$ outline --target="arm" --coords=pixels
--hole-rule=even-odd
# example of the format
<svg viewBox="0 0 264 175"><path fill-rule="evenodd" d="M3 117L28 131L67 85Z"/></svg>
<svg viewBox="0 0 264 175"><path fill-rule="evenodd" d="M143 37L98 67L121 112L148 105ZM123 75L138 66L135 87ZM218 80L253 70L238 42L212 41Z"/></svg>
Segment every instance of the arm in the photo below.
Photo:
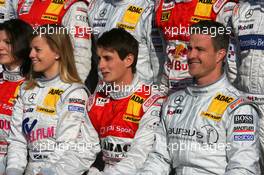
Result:
<svg viewBox="0 0 264 175"><path fill-rule="evenodd" d="M227 160L228 164L227 166L225 175L238 175L245 174L249 175L258 174L258 170L259 164L258 165L259 157L259 136L258 129L259 117L257 112L252 105L242 105L230 114L229 118L230 118L229 122L226 127L227 129ZM245 127L247 128L242 128Z"/></svg>
<svg viewBox="0 0 264 175"><path fill-rule="evenodd" d="M49 158L48 164L44 166L40 172L44 175L58 174L69 175L74 175L81 174L87 171L96 158L96 154L100 151L99 140L97 133L91 123L87 115L85 105L87 102L88 97L86 91L83 89L76 89L70 92L63 100L62 98L62 104L58 104L58 106L61 105L61 110L58 110L60 117L58 121L56 133L56 146L54 151Z"/></svg>
<svg viewBox="0 0 264 175"><path fill-rule="evenodd" d="M159 120L159 113L162 101L164 100L160 99L152 106L148 109L140 121L139 126L132 143L131 142L131 147L129 151L127 153L127 157L119 162L114 166L110 168L105 168L103 174L109 175L124 174L135 174L137 170L141 168L145 161L147 157L149 152L151 151L154 141L154 131Z"/></svg>
<svg viewBox="0 0 264 175"><path fill-rule="evenodd" d="M9 143L7 155L8 159L7 160L7 166L6 171L7 175L21 175L23 174L27 164L27 158L28 154L27 149L27 142L25 137L22 131L23 110L23 103L21 93L18 97L14 106L12 118L10 124L11 128L8 139L7 140Z"/></svg>
<svg viewBox="0 0 264 175"><path fill-rule="evenodd" d="M91 29L88 24L88 15L87 11L88 7L86 3L80 1L73 4L68 10L63 18L62 23L62 24L70 30L71 38L73 43L75 60L76 65L78 73L82 81L85 82L86 79L91 69L91 55L92 57L91 48L91 33L92 33Z"/></svg>
<svg viewBox="0 0 264 175"><path fill-rule="evenodd" d="M143 167L138 171L137 175L168 175L170 171L170 161L171 161L168 150L167 137L166 127L165 122L167 115L164 111L168 111L165 109L168 103L164 103L162 109L161 120L156 130L155 131L155 141L153 147L146 160Z"/></svg>

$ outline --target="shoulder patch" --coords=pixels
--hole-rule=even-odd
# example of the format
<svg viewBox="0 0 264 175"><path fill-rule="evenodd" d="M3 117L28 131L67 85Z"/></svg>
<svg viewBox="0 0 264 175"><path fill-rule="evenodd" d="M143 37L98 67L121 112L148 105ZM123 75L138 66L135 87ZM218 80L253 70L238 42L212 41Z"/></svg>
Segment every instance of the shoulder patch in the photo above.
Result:
<svg viewBox="0 0 264 175"><path fill-rule="evenodd" d="M218 0L214 3L213 7L213 11L216 13L220 13L219 12L223 6L227 1L228 0Z"/></svg>
<svg viewBox="0 0 264 175"><path fill-rule="evenodd" d="M155 95L151 95L143 104L143 110L145 111L153 105L158 99L163 98L160 94L153 94Z"/></svg>
<svg viewBox="0 0 264 175"><path fill-rule="evenodd" d="M233 97L224 95L220 93L217 93L211 100L211 102L209 106L208 107L207 111L202 111L200 115L207 118L218 122L221 121L222 117L222 116L228 107L235 99Z"/></svg>
<svg viewBox="0 0 264 175"><path fill-rule="evenodd" d="M230 114L233 110L234 110L238 108L240 106L244 104L248 104L252 102L251 101L243 97L240 97L234 101L229 105L227 109Z"/></svg>

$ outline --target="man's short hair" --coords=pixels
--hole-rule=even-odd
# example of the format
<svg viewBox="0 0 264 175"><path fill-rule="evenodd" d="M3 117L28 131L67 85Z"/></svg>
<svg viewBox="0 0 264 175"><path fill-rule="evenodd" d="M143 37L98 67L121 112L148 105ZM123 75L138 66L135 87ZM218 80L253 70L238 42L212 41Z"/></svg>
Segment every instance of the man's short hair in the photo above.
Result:
<svg viewBox="0 0 264 175"><path fill-rule="evenodd" d="M114 28L109 31L103 33L101 37L97 40L96 46L97 48L99 47L109 50L115 50L118 54L121 60L124 60L125 58L128 54L132 54L134 57L134 61L131 66L133 74L134 73L136 72L136 67L138 56L138 49L139 45L138 42L130 33L125 30L121 28Z"/></svg>
<svg viewBox="0 0 264 175"><path fill-rule="evenodd" d="M204 34L211 35L213 45L215 50L217 51L221 49L225 49L226 51L228 50L229 40L229 35L231 34L231 30L227 30L230 28L227 28L222 24L218 22L206 20L204 20L192 25L191 26L191 34Z"/></svg>

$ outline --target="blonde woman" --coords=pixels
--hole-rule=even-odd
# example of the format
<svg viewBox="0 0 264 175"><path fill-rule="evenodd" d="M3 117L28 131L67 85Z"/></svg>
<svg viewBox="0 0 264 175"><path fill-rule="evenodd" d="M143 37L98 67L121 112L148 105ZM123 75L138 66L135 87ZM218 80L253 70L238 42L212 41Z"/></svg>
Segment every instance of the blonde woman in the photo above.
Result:
<svg viewBox="0 0 264 175"><path fill-rule="evenodd" d="M40 26L35 32L31 44L32 49L30 55L32 62L32 73L29 81L22 85L19 97L14 109L14 113L11 125L11 133L9 139L7 170L7 175L21 175L24 173L28 175L40 174L45 175L59 174L64 175L70 174L75 175L81 174L87 170L93 162L99 149L99 142L97 134L86 115L85 106L88 98L88 94L79 77L74 63L73 54L73 50L69 36L62 26L55 25Z"/></svg>

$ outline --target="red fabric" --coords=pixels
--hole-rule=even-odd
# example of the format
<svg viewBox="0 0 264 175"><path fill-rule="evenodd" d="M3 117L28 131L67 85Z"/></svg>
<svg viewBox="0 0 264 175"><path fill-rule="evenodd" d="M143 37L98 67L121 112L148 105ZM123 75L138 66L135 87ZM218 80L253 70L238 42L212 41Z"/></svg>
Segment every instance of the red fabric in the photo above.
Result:
<svg viewBox="0 0 264 175"><path fill-rule="evenodd" d="M102 98L106 99L108 97L102 93L97 93L95 97L94 104L93 104L91 109L88 113L88 114L93 125L99 134L99 138L103 138L107 136L113 136L125 138L134 138L136 132L138 128L139 124L140 121L136 122L133 122L129 121L123 119L125 115L133 117L131 118L136 118L140 120L144 114L142 107L143 102L140 107L140 112L139 116L133 116L132 114L128 114L127 111L128 105L131 98L134 95L139 97L145 101L150 95L148 94L150 94L148 90L144 91L144 86L142 89L143 92L137 92L130 96L126 98L119 99L117 100L110 98L108 102L101 106L95 105L97 104L97 100L98 98ZM127 132L121 132L119 131L123 128L127 128Z"/></svg>
<svg viewBox="0 0 264 175"><path fill-rule="evenodd" d="M78 1L79 0L67 0L63 1L57 0L35 0L31 6L25 1L27 0L20 0L18 4L18 10L17 8L18 18L23 20L26 22L27 22L33 26L38 26L46 24L61 24L62 20L63 17L72 4ZM50 13L47 13L46 11L51 3L57 1L58 1L62 3L63 7L60 11L58 15ZM54 18L50 20L48 19L43 19L44 16L49 16Z"/></svg>

